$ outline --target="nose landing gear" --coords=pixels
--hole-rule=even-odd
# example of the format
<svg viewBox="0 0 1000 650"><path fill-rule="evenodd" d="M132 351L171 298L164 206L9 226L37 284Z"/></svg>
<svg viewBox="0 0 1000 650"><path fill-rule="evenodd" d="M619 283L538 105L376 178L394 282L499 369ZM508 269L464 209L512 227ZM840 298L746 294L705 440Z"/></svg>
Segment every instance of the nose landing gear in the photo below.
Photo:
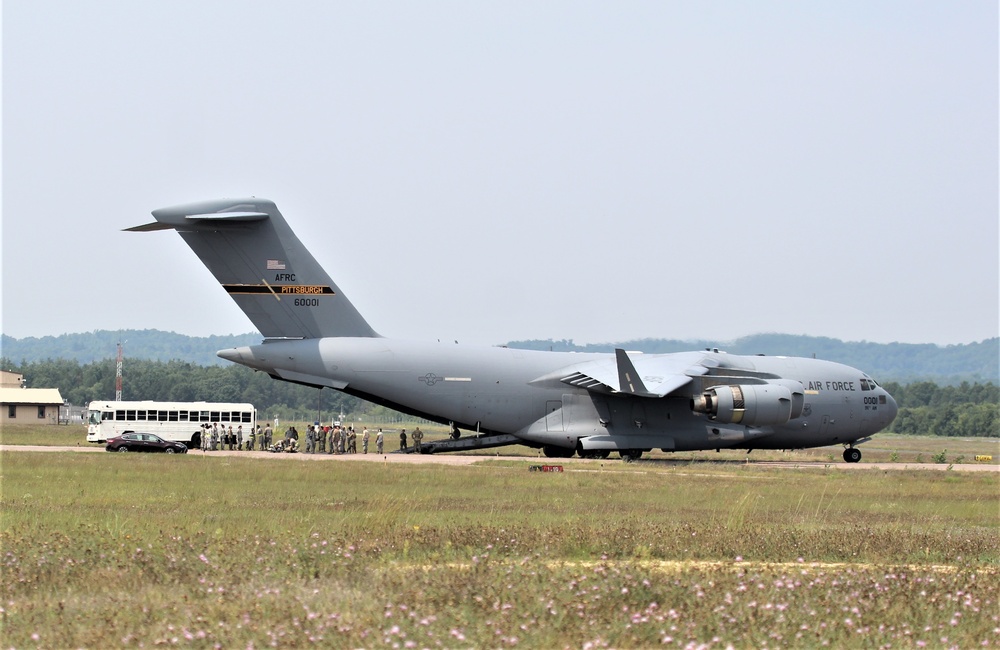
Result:
<svg viewBox="0 0 1000 650"><path fill-rule="evenodd" d="M860 461L862 456L861 450L854 447L849 447L844 450L843 454L843 458L845 462L852 463L856 463Z"/></svg>

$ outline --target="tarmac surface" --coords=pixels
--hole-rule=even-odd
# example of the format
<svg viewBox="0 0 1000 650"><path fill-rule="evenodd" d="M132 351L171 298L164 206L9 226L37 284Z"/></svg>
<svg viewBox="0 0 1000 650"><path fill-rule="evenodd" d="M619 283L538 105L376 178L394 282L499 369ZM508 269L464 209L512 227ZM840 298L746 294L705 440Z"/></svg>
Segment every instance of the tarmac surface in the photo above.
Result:
<svg viewBox="0 0 1000 650"><path fill-rule="evenodd" d="M578 469L587 470L601 464L615 464L623 462L615 457L600 460L573 458L565 459L525 456L508 456L485 453L479 455L442 453L436 454L394 453L380 454L338 454L276 453L261 451L220 451L211 452L189 451L188 456L215 457L238 457L307 462L333 462L348 461L411 464L469 465L488 460L528 461L534 464L570 466L579 465ZM650 458L634 461L635 464L665 467L678 466L751 466L757 468L792 469L882 470L909 470L975 472L991 472L1000 473L1000 465L992 463L941 464L935 463L877 463L864 461L857 463L834 462L764 461L743 460L701 461ZM93 453L107 453L102 445L75 446L0 445L0 452Z"/></svg>

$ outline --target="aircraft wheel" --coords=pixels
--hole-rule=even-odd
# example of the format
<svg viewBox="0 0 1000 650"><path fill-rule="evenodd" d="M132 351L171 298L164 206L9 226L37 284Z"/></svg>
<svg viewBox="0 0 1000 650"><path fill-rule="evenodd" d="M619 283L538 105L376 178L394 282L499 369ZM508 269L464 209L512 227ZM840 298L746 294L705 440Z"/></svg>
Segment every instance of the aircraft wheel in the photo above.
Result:
<svg viewBox="0 0 1000 650"><path fill-rule="evenodd" d="M860 461L862 456L861 451L856 448L848 448L844 450L843 457L845 462L852 463L856 463Z"/></svg>
<svg viewBox="0 0 1000 650"><path fill-rule="evenodd" d="M566 448L550 446L545 446L543 449L543 454L549 458L569 458L573 456L574 452L573 448Z"/></svg>
<svg viewBox="0 0 1000 650"><path fill-rule="evenodd" d="M634 449L630 450L620 450L619 453L622 459L627 462L631 462L640 459L642 454L642 450L637 450Z"/></svg>

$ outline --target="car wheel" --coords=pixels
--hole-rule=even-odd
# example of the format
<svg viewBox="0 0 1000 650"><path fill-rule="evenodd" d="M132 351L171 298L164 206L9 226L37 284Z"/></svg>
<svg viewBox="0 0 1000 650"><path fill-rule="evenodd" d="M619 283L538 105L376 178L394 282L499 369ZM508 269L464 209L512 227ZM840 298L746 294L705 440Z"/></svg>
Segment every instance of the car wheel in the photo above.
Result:
<svg viewBox="0 0 1000 650"><path fill-rule="evenodd" d="M116 450L119 452L128 452L128 447L123 445Z"/></svg>
<svg viewBox="0 0 1000 650"><path fill-rule="evenodd" d="M172 448L168 448L164 451L168 454L172 454L176 451Z"/></svg>

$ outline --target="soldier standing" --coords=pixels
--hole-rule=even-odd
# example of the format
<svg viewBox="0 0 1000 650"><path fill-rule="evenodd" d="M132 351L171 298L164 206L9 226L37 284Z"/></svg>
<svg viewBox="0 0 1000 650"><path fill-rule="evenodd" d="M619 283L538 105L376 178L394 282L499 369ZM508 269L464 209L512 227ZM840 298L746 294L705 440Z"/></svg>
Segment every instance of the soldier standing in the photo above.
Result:
<svg viewBox="0 0 1000 650"><path fill-rule="evenodd" d="M243 451L243 432L242 425L238 425L237 434L236 432L237 448L238 450Z"/></svg>
<svg viewBox="0 0 1000 650"><path fill-rule="evenodd" d="M407 446L407 439L406 432L405 428L401 430L399 438L400 442L400 450L406 450Z"/></svg>
<svg viewBox="0 0 1000 650"><path fill-rule="evenodd" d="M381 428L379 428L376 435L376 449L378 454L383 454L384 437L383 432Z"/></svg>
<svg viewBox="0 0 1000 650"><path fill-rule="evenodd" d="M270 424L265 427L262 439L263 450L269 450L272 442L272 437L273 433Z"/></svg>
<svg viewBox="0 0 1000 650"><path fill-rule="evenodd" d="M325 453L326 449L327 427L321 426L319 429L319 453Z"/></svg>
<svg viewBox="0 0 1000 650"><path fill-rule="evenodd" d="M356 433L352 427L349 428L348 441L348 452L352 454L357 454L356 439Z"/></svg>
<svg viewBox="0 0 1000 650"><path fill-rule="evenodd" d="M418 425L414 431L412 435L414 446L416 453L422 453L421 440L422 442L423 434Z"/></svg>
<svg viewBox="0 0 1000 650"><path fill-rule="evenodd" d="M314 453L315 437L315 430L313 425L308 425L307 429L306 440L306 453Z"/></svg>
<svg viewBox="0 0 1000 650"><path fill-rule="evenodd" d="M366 426L363 431L362 441L363 453L366 454L368 453L368 449L370 437L370 434Z"/></svg>
<svg viewBox="0 0 1000 650"><path fill-rule="evenodd" d="M253 451L255 447L256 435L255 429L251 428L249 432L248 436L247 451Z"/></svg>

